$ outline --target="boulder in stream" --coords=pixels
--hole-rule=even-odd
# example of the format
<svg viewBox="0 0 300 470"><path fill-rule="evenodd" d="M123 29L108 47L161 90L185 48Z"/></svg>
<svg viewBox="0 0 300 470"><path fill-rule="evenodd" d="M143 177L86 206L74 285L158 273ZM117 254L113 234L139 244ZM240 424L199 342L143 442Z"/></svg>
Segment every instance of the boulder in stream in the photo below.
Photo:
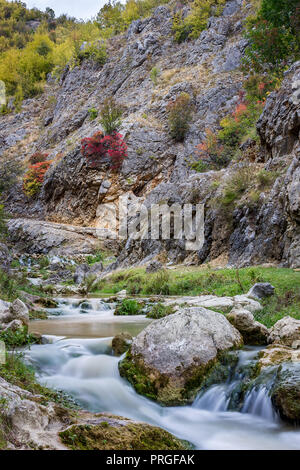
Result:
<svg viewBox="0 0 300 470"><path fill-rule="evenodd" d="M114 352L115 355L120 356L126 352L129 348L132 343L133 338L132 337L129 333L124 332L115 336L112 341L112 348Z"/></svg>
<svg viewBox="0 0 300 470"><path fill-rule="evenodd" d="M278 370L275 382L271 393L272 403L276 410L280 415L281 418L286 421L295 424L300 424L300 363L287 363L282 365Z"/></svg>
<svg viewBox="0 0 300 470"><path fill-rule="evenodd" d="M268 341L269 331L266 326L256 321L255 320L253 314L247 310L242 308L234 308L227 316L227 318L243 336L244 343L250 345L265 345Z"/></svg>
<svg viewBox="0 0 300 470"><path fill-rule="evenodd" d="M289 316L286 316L277 322L270 330L270 334L268 340L269 343L281 344L282 345L294 348L295 349L300 348L300 320L297 320Z"/></svg>
<svg viewBox="0 0 300 470"><path fill-rule="evenodd" d="M126 377L133 385L137 392L166 405L176 405L191 402L210 370L226 352L232 349L241 347L243 343L242 336L238 331L222 314L199 307L193 307L179 310L174 314L152 323L135 338L131 348L119 366L121 376Z"/></svg>

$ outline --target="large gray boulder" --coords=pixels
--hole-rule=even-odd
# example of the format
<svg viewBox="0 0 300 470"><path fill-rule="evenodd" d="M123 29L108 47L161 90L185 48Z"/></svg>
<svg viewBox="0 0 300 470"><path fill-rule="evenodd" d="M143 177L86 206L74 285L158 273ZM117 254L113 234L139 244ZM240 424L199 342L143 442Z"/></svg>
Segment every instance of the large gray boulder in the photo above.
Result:
<svg viewBox="0 0 300 470"><path fill-rule="evenodd" d="M281 344L289 347L296 348L294 349L300 348L300 320L297 320L289 316L287 316L277 322L270 330L270 334L268 340L269 343Z"/></svg>
<svg viewBox="0 0 300 470"><path fill-rule="evenodd" d="M248 293L248 296L253 297L258 299L262 299L273 295L275 291L275 288L269 283L256 283L250 290Z"/></svg>
<svg viewBox="0 0 300 470"><path fill-rule="evenodd" d="M222 314L199 307L180 309L174 314L152 323L135 338L131 348L124 360L119 365L120 373L132 383L138 392L167 405L182 404L192 400L210 369L227 350L240 347L243 343L242 336L228 321Z"/></svg>
<svg viewBox="0 0 300 470"><path fill-rule="evenodd" d="M242 308L234 308L227 316L227 318L234 327L240 332L243 337L244 343L250 345L264 345L268 343L269 330L262 324L256 321L255 320L253 314L247 310Z"/></svg>

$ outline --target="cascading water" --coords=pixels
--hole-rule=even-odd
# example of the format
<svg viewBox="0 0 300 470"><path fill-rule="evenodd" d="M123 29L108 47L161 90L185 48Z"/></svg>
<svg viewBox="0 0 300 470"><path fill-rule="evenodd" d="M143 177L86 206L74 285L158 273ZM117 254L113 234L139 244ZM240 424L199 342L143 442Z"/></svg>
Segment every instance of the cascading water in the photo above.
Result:
<svg viewBox="0 0 300 470"><path fill-rule="evenodd" d="M201 393L194 402L193 407L203 409L214 411L225 411L234 410L238 408L241 413L246 413L264 418L270 422L279 422L279 419L272 405L269 392L272 384L272 372L271 379L266 379L265 383L256 383L256 380L253 385L243 398L243 403L240 407L236 402L235 398L241 388L241 386L248 377L251 366L255 364L258 351L257 348L251 348L240 352L237 364L229 370L228 378L225 383L212 386L207 390Z"/></svg>
<svg viewBox="0 0 300 470"><path fill-rule="evenodd" d="M135 324L136 334L145 326L146 319L132 317L113 317L113 309L99 310L102 305L98 299L88 299L84 314L82 310L82 301L64 299L60 303L61 316L42 322L33 322L34 330L41 330L43 323L56 325L56 336L49 337L51 343L32 347L26 354L27 360L35 367L40 383L65 391L75 398L84 408L94 412L107 412L150 423L166 429L178 437L189 441L198 449L300 449L300 433L293 428L283 425L273 412L267 386L258 382L246 395L238 411L234 411L234 401L240 382L255 359L258 352L254 349L240 352L238 362L231 366L227 379L223 383L213 384L203 393L198 396L192 406L165 408L137 394L129 384L118 375L118 358L113 356L111 350L111 335L107 335L107 322L111 323L114 318L119 320L114 323L114 334L130 329ZM66 325L60 320L73 318L74 322L79 317L83 317L92 324L98 317L97 330L98 337L64 338L58 337L58 332L63 333Z"/></svg>

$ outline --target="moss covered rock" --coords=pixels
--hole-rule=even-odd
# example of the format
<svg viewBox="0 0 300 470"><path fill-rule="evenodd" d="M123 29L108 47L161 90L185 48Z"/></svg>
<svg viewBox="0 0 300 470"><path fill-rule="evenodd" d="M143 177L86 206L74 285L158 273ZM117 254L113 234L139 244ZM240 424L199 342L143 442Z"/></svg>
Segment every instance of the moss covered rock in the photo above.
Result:
<svg viewBox="0 0 300 470"><path fill-rule="evenodd" d="M271 396L273 405L280 415L283 420L296 424L300 424L300 364L295 364L285 364L279 369L275 383L273 387Z"/></svg>
<svg viewBox="0 0 300 470"><path fill-rule="evenodd" d="M131 349L120 363L119 368L122 377L126 377L135 388L137 392L144 395L165 405L179 405L191 402L212 369L224 352L240 347L243 343L241 335L227 320L224 315L199 307L178 310L175 314L166 317L151 324L134 339Z"/></svg>
<svg viewBox="0 0 300 470"><path fill-rule="evenodd" d="M132 344L132 336L128 333L124 332L115 336L112 341L112 348L115 355L119 356L123 354L129 349L131 344Z"/></svg>
<svg viewBox="0 0 300 470"><path fill-rule="evenodd" d="M187 445L164 430L144 423L133 422L124 418L120 418L111 416L104 416L97 419L91 420L90 423L74 425L59 434L62 441L66 446L73 450L183 450L187 449Z"/></svg>

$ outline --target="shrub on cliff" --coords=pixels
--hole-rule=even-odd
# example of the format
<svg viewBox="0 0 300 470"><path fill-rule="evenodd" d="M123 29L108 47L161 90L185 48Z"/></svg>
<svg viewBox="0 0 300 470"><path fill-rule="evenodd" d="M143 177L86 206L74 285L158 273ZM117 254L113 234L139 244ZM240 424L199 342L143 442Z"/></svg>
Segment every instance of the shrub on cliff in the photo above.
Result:
<svg viewBox="0 0 300 470"><path fill-rule="evenodd" d="M263 110L266 98L270 90L275 86L276 82L268 77L252 74L244 83L245 90L240 92L239 99L232 113L228 115L220 121L220 128L216 133L209 129L206 130L206 138L201 144L197 145L195 151L197 159L190 166L197 171L203 172L210 168L217 169L227 166L232 159L240 157L242 153L240 149L241 145L248 140L254 143L258 140L256 129L256 123Z"/></svg>
<svg viewBox="0 0 300 470"><path fill-rule="evenodd" d="M49 155L49 154L44 153L40 152L35 152L29 159L29 163L32 165L34 165L38 163L45 162L47 159Z"/></svg>
<svg viewBox="0 0 300 470"><path fill-rule="evenodd" d="M127 156L127 146L121 134L115 133L111 135L102 136L104 135L101 131L94 134L91 138L86 138L81 141L81 150L82 154L87 160L88 165L92 168L98 168L106 158L110 161L110 166L113 171L118 171L122 165L123 161Z"/></svg>
<svg viewBox="0 0 300 470"><path fill-rule="evenodd" d="M168 104L167 108L168 116L169 128L171 135L176 141L180 142L184 140L186 134L189 129L189 127L192 115L191 104L191 99L188 93L181 93L176 99Z"/></svg>
<svg viewBox="0 0 300 470"><path fill-rule="evenodd" d="M104 103L100 112L100 122L104 130L107 135L111 135L119 130L122 124L122 115L123 113L121 108L115 101L112 97L108 97L110 98L105 99Z"/></svg>
<svg viewBox="0 0 300 470"><path fill-rule="evenodd" d="M27 196L32 197L36 195L40 190L42 186L46 172L47 172L51 165L52 161L43 161L45 162L40 162L29 166L29 169L24 177L23 184L23 191Z"/></svg>
<svg viewBox="0 0 300 470"><path fill-rule="evenodd" d="M173 21L173 32L175 41L179 43L187 39L194 39L198 37L203 30L207 28L208 19L213 15L220 15L227 0L195 0L191 5L191 12L185 17L183 17L181 12L177 12L174 16Z"/></svg>
<svg viewBox="0 0 300 470"><path fill-rule="evenodd" d="M79 43L77 43L77 50L75 50L76 58L80 62L81 62L85 59L89 59L94 61L95 62L100 65L104 65L107 59L106 46L104 42L97 41L97 42L79 46Z"/></svg>

